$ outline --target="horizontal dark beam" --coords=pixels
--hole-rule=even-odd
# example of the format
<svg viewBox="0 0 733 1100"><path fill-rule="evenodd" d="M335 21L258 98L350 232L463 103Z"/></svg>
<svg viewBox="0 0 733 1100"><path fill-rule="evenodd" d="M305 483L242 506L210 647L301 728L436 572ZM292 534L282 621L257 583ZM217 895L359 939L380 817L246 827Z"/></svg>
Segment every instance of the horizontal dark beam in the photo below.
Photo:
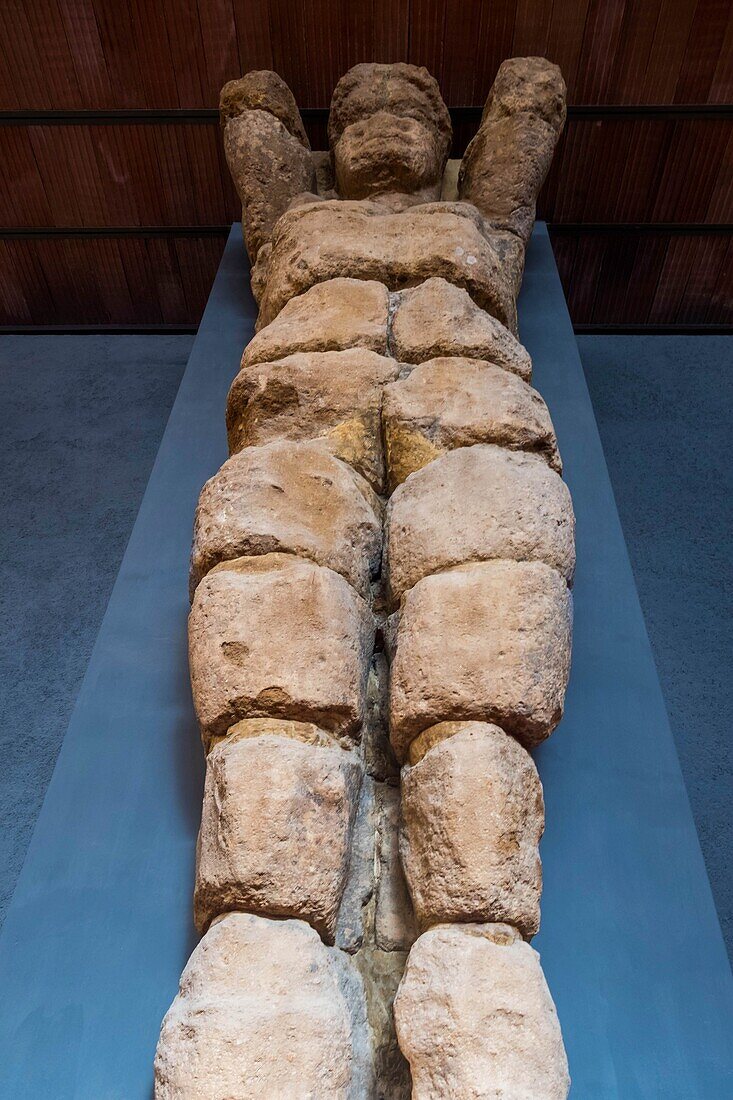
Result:
<svg viewBox="0 0 733 1100"><path fill-rule="evenodd" d="M217 124L219 116L217 109L128 109L124 110L25 110L0 112L0 125L30 126L37 125L202 124ZM621 118L684 119L733 119L733 104L667 104L593 105L569 105L567 117L571 120L597 120ZM449 108L454 122L479 121L484 107L469 105ZM301 113L305 121L326 122L329 108L302 108Z"/></svg>
<svg viewBox="0 0 733 1100"><path fill-rule="evenodd" d="M170 226L54 227L0 227L0 239L41 239L64 238L90 239L103 238L195 238L226 237L230 231L230 225ZM551 235L601 235L652 234L673 236L682 235L730 235L733 231L733 225L721 223L565 223L551 222L547 224Z"/></svg>
<svg viewBox="0 0 733 1100"><path fill-rule="evenodd" d="M99 335L156 335L197 334L198 324L132 324L88 325L68 324L66 325L0 325L0 335Z"/></svg>
<svg viewBox="0 0 733 1100"><path fill-rule="evenodd" d="M171 324L143 325L139 324L81 325L12 325L0 326L0 335L160 335L195 334L198 330L198 325ZM646 325L642 324L575 324L574 329L575 335L733 335L733 325L691 324Z"/></svg>
<svg viewBox="0 0 733 1100"><path fill-rule="evenodd" d="M95 238L196 238L227 237L231 229L230 225L189 225L183 226L67 227L0 227L0 239L4 239Z"/></svg>
<svg viewBox="0 0 733 1100"><path fill-rule="evenodd" d="M726 223L664 223L660 222L638 223L613 223L547 222L550 235L592 235L649 234L673 236L680 235L730 235L733 231L733 225Z"/></svg>

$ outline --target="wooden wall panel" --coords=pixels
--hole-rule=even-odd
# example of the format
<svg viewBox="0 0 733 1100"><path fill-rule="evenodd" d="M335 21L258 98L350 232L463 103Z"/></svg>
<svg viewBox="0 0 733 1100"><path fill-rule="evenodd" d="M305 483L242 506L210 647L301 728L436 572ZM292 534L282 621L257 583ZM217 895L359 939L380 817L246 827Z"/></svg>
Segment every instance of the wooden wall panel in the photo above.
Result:
<svg viewBox="0 0 733 1100"><path fill-rule="evenodd" d="M303 108L327 108L337 78L356 62L405 60L426 65L438 80L450 106L482 105L503 57L541 53L561 65L573 105L733 104L733 4L728 0L394 0L29 0L5 0L0 6L0 111L161 110L215 108L222 83L251 68L277 68ZM0 126L0 229L219 226L239 217L238 203L224 162L218 125L192 122L100 125L82 121L74 125ZM733 120L728 117L576 117L569 122L539 204L539 214L553 223L730 223L733 206ZM133 238L102 240L0 240L0 273L4 323L104 322L183 323L197 318L220 243L211 237ZM603 235L584 233L553 238L575 319L582 324L614 323L729 323L731 310L730 235ZM454 155L460 155L476 126L464 118L456 125ZM326 143L323 119L308 121L314 148Z"/></svg>
<svg viewBox="0 0 733 1100"><path fill-rule="evenodd" d="M127 325L198 324L224 247L224 238L176 239L137 238L49 239L4 240L0 249L0 325Z"/></svg>
<svg viewBox="0 0 733 1100"><path fill-rule="evenodd" d="M552 243L574 323L579 326L636 325L707 325L733 326L733 251L729 237L714 235L674 234L579 234L573 237L556 236Z"/></svg>
<svg viewBox="0 0 733 1100"><path fill-rule="evenodd" d="M547 0L264 0L60 0L5 0L0 6L0 38L5 63L0 81L0 110L214 107L221 84L249 68L275 68L287 79L302 107L327 107L335 82L349 66L364 60L390 61L405 59L427 66L439 80L450 106L483 102L501 59L512 54L542 53L562 66L572 103L689 103L730 102L733 97L733 11L729 0Z"/></svg>

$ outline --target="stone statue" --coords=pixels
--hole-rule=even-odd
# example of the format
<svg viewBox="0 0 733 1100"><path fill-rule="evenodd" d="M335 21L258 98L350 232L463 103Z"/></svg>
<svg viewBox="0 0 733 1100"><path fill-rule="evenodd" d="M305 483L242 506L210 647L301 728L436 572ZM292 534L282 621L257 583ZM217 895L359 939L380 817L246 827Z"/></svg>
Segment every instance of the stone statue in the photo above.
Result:
<svg viewBox="0 0 733 1100"><path fill-rule="evenodd" d="M529 750L550 735L562 717L571 646L574 517L548 408L531 383L532 361L518 338L516 303L538 195L565 119L565 86L558 68L541 58L514 58L499 67L480 125L460 164L449 160L452 126L436 82L425 69L405 64L358 64L339 81L330 106L328 153L312 152L294 98L277 74L256 71L224 86L220 104L226 156L239 196L259 319L227 399L230 458L202 490L196 514L191 564L190 662L193 696L208 761L193 904L201 939L163 1024L156 1060L156 1100L334 1097L433 1100L504 1096L565 1100L570 1082L558 1018L531 939L540 925L542 788Z"/></svg>

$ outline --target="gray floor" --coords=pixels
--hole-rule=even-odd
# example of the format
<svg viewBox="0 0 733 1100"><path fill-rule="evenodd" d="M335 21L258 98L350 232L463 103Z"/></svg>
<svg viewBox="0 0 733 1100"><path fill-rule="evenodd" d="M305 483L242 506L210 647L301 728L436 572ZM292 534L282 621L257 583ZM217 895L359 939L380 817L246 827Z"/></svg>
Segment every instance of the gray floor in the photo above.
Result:
<svg viewBox="0 0 733 1100"><path fill-rule="evenodd" d="M4 519L0 571L3 629L0 638L0 696L2 769L0 773L0 920L12 891L190 348L190 337L86 337L0 337L0 391L6 424L0 444L4 474L1 492ZM730 461L730 420L733 409L733 345L727 338L583 337L579 342L642 602L704 852L729 949L733 951L733 887L729 870L732 795L731 682L733 569L729 547L733 516L733 474Z"/></svg>

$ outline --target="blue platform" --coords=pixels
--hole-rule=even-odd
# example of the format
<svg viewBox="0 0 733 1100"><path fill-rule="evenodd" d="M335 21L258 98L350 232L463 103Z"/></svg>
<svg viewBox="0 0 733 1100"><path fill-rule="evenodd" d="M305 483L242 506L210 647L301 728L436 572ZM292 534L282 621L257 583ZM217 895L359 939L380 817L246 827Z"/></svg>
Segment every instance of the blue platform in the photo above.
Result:
<svg viewBox="0 0 733 1100"><path fill-rule="evenodd" d="M223 417L226 393L255 320L239 228L232 232L118 577L0 939L0 1097L15 1100L150 1100L157 1030L195 940L191 918L194 848L200 811L203 765L189 694L186 654L187 572L192 516L200 487L227 456ZM521 334L535 360L535 384L549 401L579 522L574 659L565 720L554 737L537 752L547 802L547 830L542 848L545 876L542 931L536 940L561 1019L571 1067L574 1100L657 1098L670 1100L717 1100L733 1096L733 984L656 674L582 370L546 232L538 225L531 243L520 307Z"/></svg>

